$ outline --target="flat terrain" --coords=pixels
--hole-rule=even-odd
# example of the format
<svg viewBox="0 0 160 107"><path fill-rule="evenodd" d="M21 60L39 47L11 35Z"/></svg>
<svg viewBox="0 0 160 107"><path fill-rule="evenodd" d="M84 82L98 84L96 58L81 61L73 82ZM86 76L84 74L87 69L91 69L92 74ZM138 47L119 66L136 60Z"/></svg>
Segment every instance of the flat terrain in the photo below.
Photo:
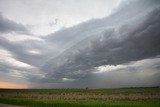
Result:
<svg viewBox="0 0 160 107"><path fill-rule="evenodd" d="M110 89L0 89L0 103L3 103L17 105L32 107L125 107L160 107L160 90L159 86L154 88L130 88Z"/></svg>

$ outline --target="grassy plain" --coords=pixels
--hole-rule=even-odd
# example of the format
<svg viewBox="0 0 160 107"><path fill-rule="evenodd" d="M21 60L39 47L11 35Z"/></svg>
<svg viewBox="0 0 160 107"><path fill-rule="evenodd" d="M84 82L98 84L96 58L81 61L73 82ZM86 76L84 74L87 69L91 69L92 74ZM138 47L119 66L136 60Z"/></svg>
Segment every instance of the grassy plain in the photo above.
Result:
<svg viewBox="0 0 160 107"><path fill-rule="evenodd" d="M30 107L160 107L160 87L155 87L157 88L130 88L110 89L0 89L0 103L4 103L8 104L19 105Z"/></svg>

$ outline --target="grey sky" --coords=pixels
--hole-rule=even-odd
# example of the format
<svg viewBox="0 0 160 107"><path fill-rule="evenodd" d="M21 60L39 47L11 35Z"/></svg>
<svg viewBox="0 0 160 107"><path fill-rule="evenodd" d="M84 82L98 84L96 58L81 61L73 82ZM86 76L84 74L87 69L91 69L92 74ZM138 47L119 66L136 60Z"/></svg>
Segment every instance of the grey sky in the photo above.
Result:
<svg viewBox="0 0 160 107"><path fill-rule="evenodd" d="M68 87L85 87L102 88L123 87L146 86L160 86L160 80L159 78L160 74L160 31L160 4L159 0L82 0L50 0L46 1L40 0L34 0L30 1L22 0L0 0L0 9L1 13L0 18L0 81L5 81L19 83L24 83L29 87L51 88Z"/></svg>
<svg viewBox="0 0 160 107"><path fill-rule="evenodd" d="M10 18L15 21L30 26L33 33L40 35L52 33L54 31L62 28L65 27L73 26L74 25L93 18L99 18L107 16L111 11L114 8L119 4L120 0L78 0L80 1L74 0L46 0L48 1L42 0L34 0L30 1L22 0L13 0L15 1L9 0L1 0L0 3L0 9L5 16L5 17ZM55 19L58 19L57 24L57 25L48 26L55 21Z"/></svg>

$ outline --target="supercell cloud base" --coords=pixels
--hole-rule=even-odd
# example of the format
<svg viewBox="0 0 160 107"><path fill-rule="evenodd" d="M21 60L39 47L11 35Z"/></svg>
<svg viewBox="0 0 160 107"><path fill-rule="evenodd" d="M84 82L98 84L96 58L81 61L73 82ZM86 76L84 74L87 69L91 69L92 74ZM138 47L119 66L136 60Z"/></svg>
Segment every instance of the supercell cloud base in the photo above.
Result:
<svg viewBox="0 0 160 107"><path fill-rule="evenodd" d="M8 0L0 0L0 84L0 88L82 88L86 87L95 88L106 88L129 87L147 87L160 86L160 17L160 0L82 0L78 1L74 0L47 0L49 1L35 0L31 1L19 0L12 1Z"/></svg>

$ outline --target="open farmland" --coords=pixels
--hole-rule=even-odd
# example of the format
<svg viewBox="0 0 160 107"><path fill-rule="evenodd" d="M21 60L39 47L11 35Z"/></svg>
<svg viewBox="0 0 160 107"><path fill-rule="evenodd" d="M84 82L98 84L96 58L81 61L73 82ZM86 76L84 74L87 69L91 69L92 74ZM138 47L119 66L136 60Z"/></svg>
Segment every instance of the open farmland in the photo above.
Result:
<svg viewBox="0 0 160 107"><path fill-rule="evenodd" d="M33 107L73 107L77 106L82 107L86 106L87 107L111 107L115 106L122 107L131 107L129 106L138 107L147 107L145 106L152 107L159 107L160 105L160 88L156 87L158 88L131 88L111 89L0 89L0 103L4 103L18 105Z"/></svg>

